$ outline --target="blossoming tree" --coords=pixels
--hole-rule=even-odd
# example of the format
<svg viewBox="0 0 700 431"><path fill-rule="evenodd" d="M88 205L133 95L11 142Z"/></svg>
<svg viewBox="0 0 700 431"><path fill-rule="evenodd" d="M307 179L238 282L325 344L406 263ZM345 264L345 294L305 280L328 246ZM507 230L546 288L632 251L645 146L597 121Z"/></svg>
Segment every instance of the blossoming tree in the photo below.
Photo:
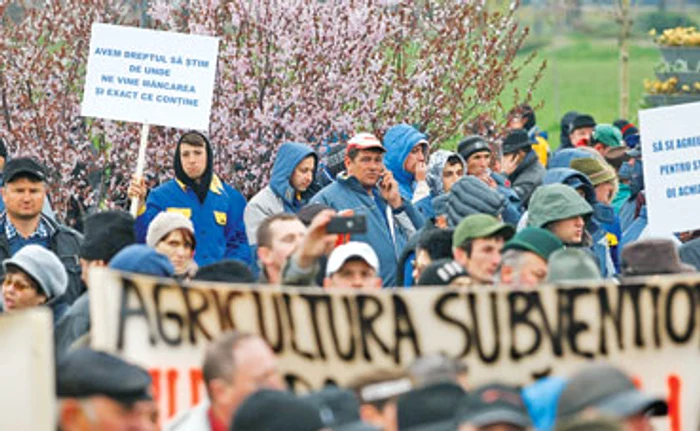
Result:
<svg viewBox="0 0 700 431"><path fill-rule="evenodd" d="M156 29L218 36L221 40L216 84L209 132L215 151L215 171L250 195L265 184L277 145L288 140L312 143L322 156L334 143L361 129L380 134L388 127L399 122L409 122L428 132L434 145L467 132L470 119L485 115L497 115L503 110L498 101L508 83L516 79L532 56L518 62L515 55L527 36L527 30L519 27L513 15L517 3L502 11L489 10L483 1L460 1L312 0L252 0L216 1L194 0L181 4L165 0L151 1L148 20L116 0L48 2L44 7L29 7L13 22L5 12L12 2L0 0L3 23L0 33L0 136L6 138L12 153L35 155L48 165L52 173L54 203L60 214L65 214L72 202L113 206L125 205L124 189L134 163L139 134L137 125L82 118L78 115L92 21L132 25L147 22ZM172 175L172 154L179 130L154 127L149 139L148 172L153 185ZM531 87L514 98L527 101L539 74L534 75Z"/></svg>

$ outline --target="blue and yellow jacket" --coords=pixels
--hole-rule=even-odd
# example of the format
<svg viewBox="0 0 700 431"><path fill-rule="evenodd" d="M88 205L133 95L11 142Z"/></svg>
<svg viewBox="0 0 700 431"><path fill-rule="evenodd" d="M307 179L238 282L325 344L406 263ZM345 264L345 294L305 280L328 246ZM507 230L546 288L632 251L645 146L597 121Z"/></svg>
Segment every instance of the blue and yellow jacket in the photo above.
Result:
<svg viewBox="0 0 700 431"><path fill-rule="evenodd" d="M251 252L243 221L243 215L246 205L246 201L242 194L213 175L209 190L204 201L200 203L194 191L177 179L173 179L156 188L149 194L144 212L137 217L136 226L137 240L144 243L149 224L157 214L163 211L179 212L191 219L194 226L196 242L194 261L200 266L206 265L225 259L236 259L252 265Z"/></svg>

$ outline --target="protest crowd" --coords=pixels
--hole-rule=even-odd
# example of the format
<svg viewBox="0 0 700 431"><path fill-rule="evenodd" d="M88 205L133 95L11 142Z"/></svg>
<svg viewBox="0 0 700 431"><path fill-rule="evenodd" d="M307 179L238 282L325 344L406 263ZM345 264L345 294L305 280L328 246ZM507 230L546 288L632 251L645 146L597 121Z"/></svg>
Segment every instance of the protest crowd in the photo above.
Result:
<svg viewBox="0 0 700 431"><path fill-rule="evenodd" d="M526 104L510 110L503 139L474 135L463 137L454 151L443 149L424 132L408 124L397 124L378 136L361 131L322 155L306 143L284 142L276 152L268 184L249 199L213 172L213 149L208 137L196 131L181 134L173 157L173 179L150 189L142 177L133 176L127 194L139 202L136 218L123 211L94 212L84 219L81 233L57 221L46 193L48 173L39 161L9 154L4 144L1 149L3 211L0 216L3 313L44 306L53 312L56 365L57 427L61 430L337 430L474 430L485 431L548 430L651 430L653 418L669 414L668 399L639 387L625 369L594 361L570 375L548 375L524 387L497 381L473 387L468 360L428 351L404 369L378 369L341 386L329 385L307 394L290 391L278 370L276 355L263 336L240 330L226 331L212 338L202 356L201 366L206 399L172 418L160 418L148 371L119 357L90 348L91 311L87 282L90 272L99 267L193 283L200 281L246 284L261 290L273 285L286 289L406 289L408 296L415 287L519 290L552 288L548 284L620 282L629 277L694 272L700 265L699 232L679 232L664 238L649 235L639 129L625 119L601 124L590 115L571 111L562 118L558 148L537 126L535 112Z"/></svg>

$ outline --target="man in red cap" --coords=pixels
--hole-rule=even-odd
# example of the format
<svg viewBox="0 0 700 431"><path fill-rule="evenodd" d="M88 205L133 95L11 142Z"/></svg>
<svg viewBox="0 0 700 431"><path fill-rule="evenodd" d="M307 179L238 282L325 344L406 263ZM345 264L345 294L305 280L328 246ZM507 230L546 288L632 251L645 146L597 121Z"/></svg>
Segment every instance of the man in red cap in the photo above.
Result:
<svg viewBox="0 0 700 431"><path fill-rule="evenodd" d="M380 274L385 286L395 286L396 280L398 258L409 236L422 227L422 218L412 204L401 197L398 184L390 171L386 170L383 161L385 149L376 137L368 133L359 133L348 142L345 158L346 171L338 176L335 182L321 190L311 201L327 205L337 211L351 209L357 215L365 215L367 224L367 232L362 234L353 234L351 240L369 243L379 257Z"/></svg>

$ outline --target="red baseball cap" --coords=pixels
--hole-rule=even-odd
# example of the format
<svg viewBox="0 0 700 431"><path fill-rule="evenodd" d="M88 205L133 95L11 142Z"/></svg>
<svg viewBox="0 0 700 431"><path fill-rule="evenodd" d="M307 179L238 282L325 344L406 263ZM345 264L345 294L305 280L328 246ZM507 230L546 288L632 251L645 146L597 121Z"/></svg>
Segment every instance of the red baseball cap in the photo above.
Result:
<svg viewBox="0 0 700 431"><path fill-rule="evenodd" d="M385 152L387 151L383 146L381 142L377 137L370 133L363 132L355 135L348 141L347 146L347 151L354 148L357 149L362 150L375 149L373 148L379 149Z"/></svg>

